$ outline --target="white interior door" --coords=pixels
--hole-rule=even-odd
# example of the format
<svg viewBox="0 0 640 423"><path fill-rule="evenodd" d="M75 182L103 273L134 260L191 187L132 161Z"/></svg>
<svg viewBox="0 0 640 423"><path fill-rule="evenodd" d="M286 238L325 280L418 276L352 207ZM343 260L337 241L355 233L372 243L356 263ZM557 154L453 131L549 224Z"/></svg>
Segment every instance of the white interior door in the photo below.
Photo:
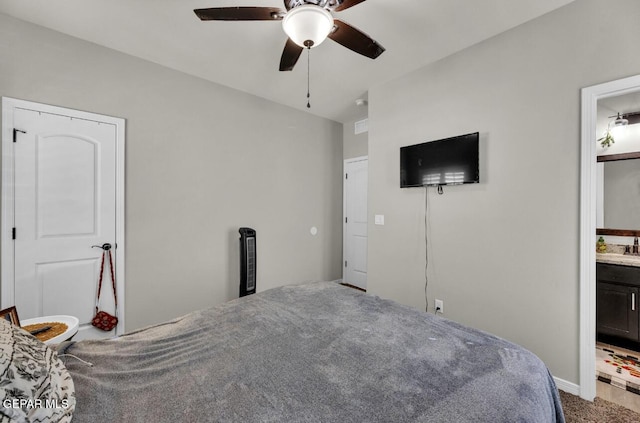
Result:
<svg viewBox="0 0 640 423"><path fill-rule="evenodd" d="M368 173L368 158L363 158L345 160L344 199L344 244L343 248L344 254L344 263L343 282L366 290L367 282L367 199Z"/></svg>
<svg viewBox="0 0 640 423"><path fill-rule="evenodd" d="M103 249L93 247L109 243L115 247L118 241L118 124L94 119L96 116L68 110L43 111L40 107L29 108L15 107L13 111L13 127L15 131L13 146L13 246L14 274L13 281L5 280L3 272L3 304L10 304L6 295L13 292L13 303L17 308L20 319L59 314L76 316L80 321L80 328L76 339L111 337L123 329L123 283L118 281L118 313L121 323L115 331L105 332L92 327L90 322L95 312L95 299ZM100 305L103 310L115 315L115 302L108 263L106 263ZM113 253L115 269L120 266L121 254ZM4 286L13 283L13 289Z"/></svg>

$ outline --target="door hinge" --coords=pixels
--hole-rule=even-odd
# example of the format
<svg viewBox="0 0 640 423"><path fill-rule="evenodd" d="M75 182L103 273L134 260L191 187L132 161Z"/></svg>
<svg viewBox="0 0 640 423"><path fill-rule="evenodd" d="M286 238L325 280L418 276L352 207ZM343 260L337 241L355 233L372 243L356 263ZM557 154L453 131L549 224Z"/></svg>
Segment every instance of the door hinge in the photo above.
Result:
<svg viewBox="0 0 640 423"><path fill-rule="evenodd" d="M345 173L345 179L348 179L348 173Z"/></svg>
<svg viewBox="0 0 640 423"><path fill-rule="evenodd" d="M17 141L17 133L19 132L25 134L27 132L22 130L15 128L13 130L13 142L16 143Z"/></svg>
<svg viewBox="0 0 640 423"><path fill-rule="evenodd" d="M347 260L345 260L345 267L347 267Z"/></svg>
<svg viewBox="0 0 640 423"><path fill-rule="evenodd" d="M345 217L345 223L348 223L348 217Z"/></svg>
<svg viewBox="0 0 640 423"><path fill-rule="evenodd" d="M16 238L16 229L14 226L12 229L12 239L15 240Z"/></svg>

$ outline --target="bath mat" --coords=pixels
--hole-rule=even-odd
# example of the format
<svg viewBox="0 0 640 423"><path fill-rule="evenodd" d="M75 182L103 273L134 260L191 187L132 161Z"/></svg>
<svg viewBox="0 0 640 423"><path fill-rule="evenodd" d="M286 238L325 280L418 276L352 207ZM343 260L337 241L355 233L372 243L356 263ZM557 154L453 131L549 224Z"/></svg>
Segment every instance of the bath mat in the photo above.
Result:
<svg viewBox="0 0 640 423"><path fill-rule="evenodd" d="M604 382L633 393L640 395L640 361L638 356L631 356L611 348L596 346L596 371L598 380Z"/></svg>

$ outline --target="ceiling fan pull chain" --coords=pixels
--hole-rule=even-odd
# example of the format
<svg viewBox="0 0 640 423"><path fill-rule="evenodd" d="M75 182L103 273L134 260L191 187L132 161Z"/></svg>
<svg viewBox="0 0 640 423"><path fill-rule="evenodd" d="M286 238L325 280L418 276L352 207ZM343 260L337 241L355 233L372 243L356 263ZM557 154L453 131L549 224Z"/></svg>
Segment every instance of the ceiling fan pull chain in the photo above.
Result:
<svg viewBox="0 0 640 423"><path fill-rule="evenodd" d="M308 54L308 83L307 97L308 101L307 104L307 108L308 108L312 107L310 105L310 51L311 47L310 44L307 48Z"/></svg>

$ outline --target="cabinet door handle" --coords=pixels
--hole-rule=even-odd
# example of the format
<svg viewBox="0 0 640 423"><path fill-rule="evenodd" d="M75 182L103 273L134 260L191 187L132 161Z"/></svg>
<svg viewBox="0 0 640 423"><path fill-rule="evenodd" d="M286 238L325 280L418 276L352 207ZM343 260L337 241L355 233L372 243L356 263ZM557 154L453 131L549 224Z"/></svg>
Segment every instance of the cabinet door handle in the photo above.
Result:
<svg viewBox="0 0 640 423"><path fill-rule="evenodd" d="M635 293L631 293L631 302L632 302L631 306L631 310L634 311L636 310L636 297Z"/></svg>

